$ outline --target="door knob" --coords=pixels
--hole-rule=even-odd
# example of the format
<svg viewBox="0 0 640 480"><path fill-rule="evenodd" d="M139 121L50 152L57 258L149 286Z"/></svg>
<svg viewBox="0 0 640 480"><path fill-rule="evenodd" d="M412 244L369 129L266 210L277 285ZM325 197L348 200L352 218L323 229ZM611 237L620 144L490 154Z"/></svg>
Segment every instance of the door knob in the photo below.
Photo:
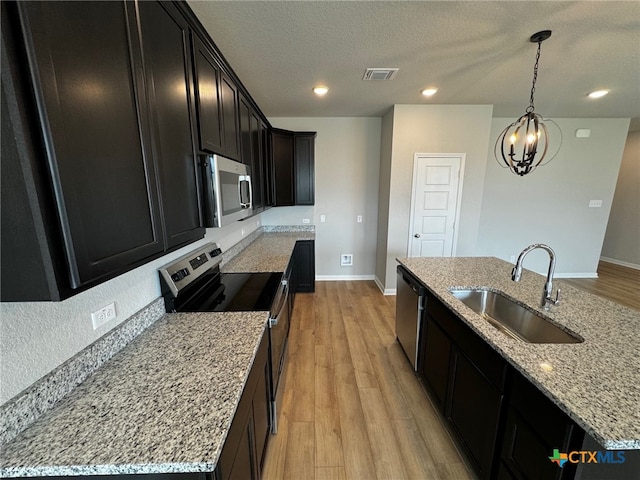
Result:
<svg viewBox="0 0 640 480"><path fill-rule="evenodd" d="M415 234L414 235L415 238L420 238L420 234L417 233Z"/></svg>

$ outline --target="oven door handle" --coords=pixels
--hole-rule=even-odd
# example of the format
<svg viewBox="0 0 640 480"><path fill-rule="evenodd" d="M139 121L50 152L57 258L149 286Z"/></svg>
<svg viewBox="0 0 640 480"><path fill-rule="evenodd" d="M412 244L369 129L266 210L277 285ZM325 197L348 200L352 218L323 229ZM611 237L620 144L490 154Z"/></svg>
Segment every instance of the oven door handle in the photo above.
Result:
<svg viewBox="0 0 640 480"><path fill-rule="evenodd" d="M279 306L276 310L276 314L269 318L269 326L270 328L274 327L278 325L279 318L283 310L286 306L287 299L288 299L289 288L289 284L288 280L284 279L281 282L281 286L283 287L282 292L280 296Z"/></svg>

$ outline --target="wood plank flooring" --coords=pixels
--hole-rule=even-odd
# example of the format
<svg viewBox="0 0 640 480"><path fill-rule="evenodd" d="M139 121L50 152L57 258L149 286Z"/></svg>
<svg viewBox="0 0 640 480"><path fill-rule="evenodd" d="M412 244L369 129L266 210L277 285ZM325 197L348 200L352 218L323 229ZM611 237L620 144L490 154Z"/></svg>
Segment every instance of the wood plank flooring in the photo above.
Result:
<svg viewBox="0 0 640 480"><path fill-rule="evenodd" d="M265 480L288 479L297 480L450 479L461 480L475 478L465 464L395 339L395 296L382 296L374 282L317 282L315 294L297 294L289 341L288 366L283 378L284 398L280 413L278 434L271 437L262 473Z"/></svg>
<svg viewBox="0 0 640 480"><path fill-rule="evenodd" d="M563 279L559 282L565 282L573 286L603 297L636 310L640 310L640 270L630 268L602 261L600 261L598 268L598 278L582 279Z"/></svg>

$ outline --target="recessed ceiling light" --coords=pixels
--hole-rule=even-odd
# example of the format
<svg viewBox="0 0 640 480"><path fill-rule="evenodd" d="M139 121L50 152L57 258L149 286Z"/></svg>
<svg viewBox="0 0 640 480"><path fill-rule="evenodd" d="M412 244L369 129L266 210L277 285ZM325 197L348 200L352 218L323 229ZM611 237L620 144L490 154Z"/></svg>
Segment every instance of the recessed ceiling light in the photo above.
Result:
<svg viewBox="0 0 640 480"><path fill-rule="evenodd" d="M313 91L316 95L321 96L325 95L328 91L329 90L328 87L321 85L313 87Z"/></svg>
<svg viewBox="0 0 640 480"><path fill-rule="evenodd" d="M609 90L604 89L602 90L593 91L587 95L591 98L600 98L608 94L609 92Z"/></svg>
<svg viewBox="0 0 640 480"><path fill-rule="evenodd" d="M421 91L422 95L426 96L427 97L433 96L439 90L436 88L426 88Z"/></svg>

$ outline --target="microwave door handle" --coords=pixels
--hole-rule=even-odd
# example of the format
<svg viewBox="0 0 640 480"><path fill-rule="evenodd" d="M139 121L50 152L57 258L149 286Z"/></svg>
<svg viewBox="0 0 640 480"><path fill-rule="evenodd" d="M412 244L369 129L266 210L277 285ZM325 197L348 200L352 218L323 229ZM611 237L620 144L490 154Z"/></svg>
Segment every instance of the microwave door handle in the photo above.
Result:
<svg viewBox="0 0 640 480"><path fill-rule="evenodd" d="M248 174L246 177L246 181L248 182L249 202L248 201L247 207L248 209L252 209L253 200L252 197L252 189L251 178Z"/></svg>

